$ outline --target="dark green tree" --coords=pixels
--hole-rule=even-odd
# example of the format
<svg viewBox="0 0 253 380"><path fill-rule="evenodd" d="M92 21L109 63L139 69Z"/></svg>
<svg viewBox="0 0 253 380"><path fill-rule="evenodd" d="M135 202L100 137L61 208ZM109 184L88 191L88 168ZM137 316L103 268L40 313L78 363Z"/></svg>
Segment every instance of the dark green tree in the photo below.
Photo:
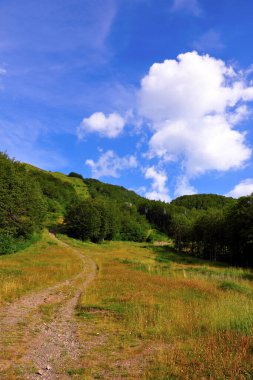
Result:
<svg viewBox="0 0 253 380"><path fill-rule="evenodd" d="M8 158L6 154L0 153L0 237L0 253L4 253L15 250L15 242L19 239L28 239L36 232L40 231L43 226L46 210L45 203L38 183L33 181L33 179L29 174L24 166L17 162ZM6 243L4 242L9 241L9 249Z"/></svg>
<svg viewBox="0 0 253 380"><path fill-rule="evenodd" d="M100 235L101 221L100 214L96 207L92 203L91 201L79 201L69 207L66 213L64 221L66 232L72 237L82 240L90 240L96 242L100 240Z"/></svg>

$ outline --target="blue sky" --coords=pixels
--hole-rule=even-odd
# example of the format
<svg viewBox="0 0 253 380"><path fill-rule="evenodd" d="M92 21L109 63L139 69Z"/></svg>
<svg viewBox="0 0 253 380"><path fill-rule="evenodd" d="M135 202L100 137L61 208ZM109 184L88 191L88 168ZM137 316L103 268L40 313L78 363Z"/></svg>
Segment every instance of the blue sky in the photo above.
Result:
<svg viewBox="0 0 253 380"><path fill-rule="evenodd" d="M236 197L253 192L253 52L252 48L253 32L253 0L43 0L39 2L32 0L0 1L0 150L7 151L10 156L48 170L80 173L85 177L94 177L106 182L122 185L150 198L169 201L179 195L197 193L214 193L231 195Z"/></svg>

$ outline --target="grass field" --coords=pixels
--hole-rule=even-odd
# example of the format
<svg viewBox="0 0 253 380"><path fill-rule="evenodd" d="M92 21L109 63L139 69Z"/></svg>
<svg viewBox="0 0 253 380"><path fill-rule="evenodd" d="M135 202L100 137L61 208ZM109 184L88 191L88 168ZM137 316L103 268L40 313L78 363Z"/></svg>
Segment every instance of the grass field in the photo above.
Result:
<svg viewBox="0 0 253 380"><path fill-rule="evenodd" d="M75 250L88 256L96 262L98 269L96 278L80 298L76 310L78 334L82 349L81 358L66 370L66 376L74 380L109 379L156 379L160 380L215 379L253 379L253 272L249 270L201 261L188 256L174 253L172 245L158 246L124 242L115 242L98 245L80 242L60 235L60 239L68 243L73 249L62 244L45 232L41 240L23 251L15 254L0 257L0 304L12 301L23 295L38 289L42 289L73 276L81 271L81 261ZM41 305L40 311L43 322L48 323L53 319L60 305Z"/></svg>
<svg viewBox="0 0 253 380"><path fill-rule="evenodd" d="M249 270L230 268L220 264L216 265L185 256L175 254L170 247L155 247L129 243L114 243L99 245L83 243L68 239L68 243L81 248L96 261L99 268L99 274L88 290L80 299L77 309L77 318L82 321L79 333L81 341L87 348L87 353L78 368L69 368L69 376L76 379L116 379L121 378L146 379L253 379L253 363L252 359L253 349L253 290L252 283L253 273Z"/></svg>
<svg viewBox="0 0 253 380"><path fill-rule="evenodd" d="M68 248L58 244L56 240L49 235L48 232L44 232L41 240L22 251L14 254L0 256L0 305L6 302L12 301L25 294L38 289L42 289L68 278L80 272L82 265L80 258Z"/></svg>

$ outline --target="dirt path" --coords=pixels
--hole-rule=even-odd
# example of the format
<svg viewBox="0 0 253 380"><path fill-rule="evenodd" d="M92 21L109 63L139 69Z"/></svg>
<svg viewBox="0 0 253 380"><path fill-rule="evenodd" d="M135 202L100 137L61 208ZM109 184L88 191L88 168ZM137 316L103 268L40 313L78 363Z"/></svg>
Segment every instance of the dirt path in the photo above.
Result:
<svg viewBox="0 0 253 380"><path fill-rule="evenodd" d="M69 378L66 372L66 369L77 363L82 353L76 334L77 328L77 322L74 317L75 307L81 294L94 278L96 274L96 264L89 258L82 255L77 249L73 252L80 257L83 263L83 271L73 278L39 292L33 294L22 298L7 307L0 309L0 379L40 379L49 380ZM58 244L66 246L68 245L57 240Z"/></svg>

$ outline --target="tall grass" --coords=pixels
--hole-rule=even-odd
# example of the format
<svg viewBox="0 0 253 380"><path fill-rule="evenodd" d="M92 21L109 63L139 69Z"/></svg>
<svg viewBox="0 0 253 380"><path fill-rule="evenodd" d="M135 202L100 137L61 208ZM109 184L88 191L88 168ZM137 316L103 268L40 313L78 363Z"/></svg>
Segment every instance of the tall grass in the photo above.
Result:
<svg viewBox="0 0 253 380"><path fill-rule="evenodd" d="M7 301L12 301L24 294L35 290L44 288L51 285L68 278L81 270L81 261L74 252L73 249L60 245L45 231L40 241L33 244L23 251L10 255L0 256L0 305Z"/></svg>
<svg viewBox="0 0 253 380"><path fill-rule="evenodd" d="M94 283L80 299L77 313L84 324L81 333L85 341L88 327L98 332L99 336L106 335L105 341L100 344L99 357L97 347L90 353L94 367L90 365L86 375L91 378L100 367L100 374L106 378L116 378L123 375L129 378L152 379L243 379L253 375L253 368L251 359L253 343L253 289L251 281L244 278L250 278L251 272L225 266L219 264L215 265L190 258L188 262L181 257L163 250L163 261L159 261L160 253L140 244L120 243L113 243L100 246L83 244L83 250L95 259L100 269L99 274ZM112 343L116 347L120 347L120 351L112 353ZM139 353L136 357L136 346Z"/></svg>

